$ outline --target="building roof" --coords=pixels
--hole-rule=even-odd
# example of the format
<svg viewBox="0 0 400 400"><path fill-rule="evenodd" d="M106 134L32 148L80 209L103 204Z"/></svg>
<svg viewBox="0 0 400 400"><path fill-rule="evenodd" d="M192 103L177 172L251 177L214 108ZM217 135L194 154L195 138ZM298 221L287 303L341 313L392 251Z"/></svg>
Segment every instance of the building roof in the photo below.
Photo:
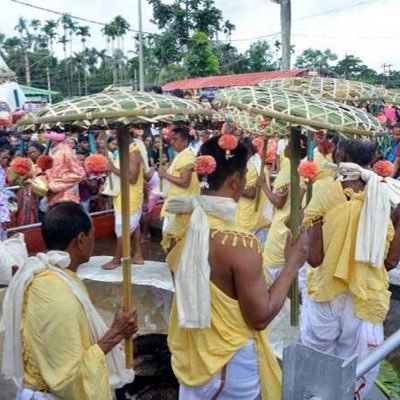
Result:
<svg viewBox="0 0 400 400"><path fill-rule="evenodd" d="M186 90L206 88L220 88L236 86L253 86L265 80L303 76L307 75L312 72L317 75L337 77L337 75L333 72L325 69L317 68L298 68L298 69L261 72L232 75L218 76L213 76L198 78L191 78L168 83L163 86L163 91L168 92L177 89Z"/></svg>
<svg viewBox="0 0 400 400"><path fill-rule="evenodd" d="M44 89L27 86L23 85L19 85L21 89L25 96L48 96L49 92L49 91ZM60 93L52 90L51 93L52 95L56 95Z"/></svg>

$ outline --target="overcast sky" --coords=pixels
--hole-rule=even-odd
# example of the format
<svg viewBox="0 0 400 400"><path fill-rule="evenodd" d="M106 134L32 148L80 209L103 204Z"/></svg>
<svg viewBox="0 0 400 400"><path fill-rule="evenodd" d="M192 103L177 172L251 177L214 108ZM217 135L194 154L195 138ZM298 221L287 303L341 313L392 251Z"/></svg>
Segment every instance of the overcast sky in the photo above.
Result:
<svg viewBox="0 0 400 400"><path fill-rule="evenodd" d="M295 46L296 54L309 47L322 49L329 48L341 57L346 54L353 54L359 57L368 65L381 72L383 63L392 64L394 69L400 70L400 30L400 0L292 0L292 42ZM224 17L236 25L236 30L232 36L232 43L244 52L256 38L264 38L272 42L279 37L280 25L279 6L268 0L215 0L217 6L222 10ZM123 15L135 30L138 25L137 10L137 0L21 0L27 3L106 23L117 15ZM0 31L8 35L15 34L14 27L19 17L44 19L57 19L57 15L35 9L7 0L0 0L2 11L0 15ZM86 45L101 48L105 48L105 40L100 33L101 26L90 24L92 36ZM157 32L157 28L150 22L152 8L143 0L143 31ZM125 47L134 46L133 39L127 39ZM76 50L80 50L80 44L76 42ZM168 3L173 0L163 0Z"/></svg>

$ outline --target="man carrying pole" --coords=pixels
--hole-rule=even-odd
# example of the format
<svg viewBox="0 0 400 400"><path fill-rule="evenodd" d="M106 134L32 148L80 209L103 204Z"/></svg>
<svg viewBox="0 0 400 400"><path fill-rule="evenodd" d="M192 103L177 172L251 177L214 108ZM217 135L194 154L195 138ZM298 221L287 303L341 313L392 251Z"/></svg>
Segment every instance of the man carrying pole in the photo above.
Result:
<svg viewBox="0 0 400 400"><path fill-rule="evenodd" d="M2 372L7 377L13 379L18 388L17 400L69 399L74 400L87 400L91 399L112 400L111 387L120 387L134 379L133 370L125 369L125 358L119 344L125 338L130 338L137 330L137 320L136 311L132 308L125 312L121 305L117 311L111 329L107 328L88 297L86 289L75 273L79 265L88 261L92 253L94 241L92 222L80 205L70 202L61 202L52 207L46 215L42 225L42 234L49 252L29 258L12 279L3 303L3 321L5 330Z"/></svg>
<svg viewBox="0 0 400 400"><path fill-rule="evenodd" d="M383 323L389 308L390 293L388 289L388 276L387 271L395 267L400 259L400 212L397 206L400 202L400 184L391 178L382 179L369 168L376 157L377 142L363 139L340 140L335 153L337 179L323 179L315 183L312 198L305 211L303 225L308 228L309 242L308 264L313 268L308 268L306 284L307 288L303 294L303 310L300 324L303 343L317 350L345 358L355 355L362 358L383 342ZM374 382L380 366L377 366L357 380L355 398L365 399Z"/></svg>
<svg viewBox="0 0 400 400"><path fill-rule="evenodd" d="M128 166L129 172L129 219L130 233L133 245L133 256L131 262L134 264L144 264L144 259L142 251L140 221L142 214L142 210L144 191L144 161L139 147L134 139L130 136L129 157L129 162ZM115 232L118 240L114 258L102 267L107 270L115 269L121 265L123 241L122 218L123 213L122 206L122 189L113 200L115 220ZM113 163L109 162L109 172L121 177L120 154ZM124 135L131 135L131 133L125 132Z"/></svg>
<svg viewBox="0 0 400 400"><path fill-rule="evenodd" d="M196 400L213 398L279 400L281 388L280 370L268 341L266 328L283 306L290 287L305 259L305 249L301 239L294 243L288 238L286 248L286 263L279 278L270 287L264 272L261 246L257 238L235 224L237 204L245 186L245 178L248 153L241 143L226 156L226 151L220 147L219 137L214 137L203 144L195 165L203 188L201 196L181 196L170 200L166 210L176 215L176 243L167 257L167 261L175 276L175 296L171 312L168 341L172 356L172 367L180 383L180 398Z"/></svg>

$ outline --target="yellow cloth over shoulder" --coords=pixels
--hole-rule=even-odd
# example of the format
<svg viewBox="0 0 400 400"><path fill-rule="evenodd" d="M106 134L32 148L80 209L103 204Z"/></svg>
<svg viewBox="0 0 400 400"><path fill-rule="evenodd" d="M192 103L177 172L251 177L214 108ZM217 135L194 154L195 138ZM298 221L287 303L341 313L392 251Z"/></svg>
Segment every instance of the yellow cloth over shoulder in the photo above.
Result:
<svg viewBox="0 0 400 400"><path fill-rule="evenodd" d="M130 214L134 214L141 210L143 202L144 179L144 175L143 166L141 166L138 178L136 184L130 184L129 191L129 204ZM121 192L119 195L113 198L114 209L120 214L122 213L121 202ZM135 152L141 153L139 149L135 144L131 144L129 152L131 154ZM114 166L119 169L120 169L119 157L118 156L114 162Z"/></svg>
<svg viewBox="0 0 400 400"><path fill-rule="evenodd" d="M268 267L272 266L275 267L283 267L285 263L284 254L284 247L285 247L288 230L285 224L285 221L290 214L290 163L288 159L281 164L281 168L274 182L274 192L284 195L287 192L288 196L284 206L280 209L274 208L274 214L265 246L264 253L264 264Z"/></svg>
<svg viewBox="0 0 400 400"><path fill-rule="evenodd" d="M179 382L187 386L200 386L213 378L215 374L223 368L237 351L247 344L249 340L254 339L256 344L258 360L254 360L259 366L262 400L281 400L281 371L268 340L268 335L266 330L259 332L250 328L245 321L240 308L239 302L229 297L210 281L211 303L211 327L204 329L184 329L179 327L176 303L173 300L169 327L168 342L172 355L172 367ZM232 243L237 243L240 239L255 251L261 251L260 244L256 238L236 226L209 216L210 229L212 238L214 232L226 233L225 238L229 235L234 235ZM177 264L185 241L181 240L168 255L167 261L172 270ZM181 222L186 220L185 215ZM182 225L179 230L182 234Z"/></svg>
<svg viewBox="0 0 400 400"><path fill-rule="evenodd" d="M264 216L264 208L268 200L264 192L260 191L260 197L261 195L259 207L257 211L255 209L256 198L250 199L252 198L241 197L238 203L237 218L237 222L240 227L250 232L256 231L256 230L269 227L270 222ZM258 172L253 162L249 161L247 164L246 185L245 189L255 188L257 183Z"/></svg>
<svg viewBox="0 0 400 400"><path fill-rule="evenodd" d="M316 268L309 268L307 276L307 288L309 297L313 300L319 302L331 301L336 295L349 291L353 296L356 317L374 323L383 323L389 308L390 293L388 289L388 275L384 265L378 268L364 263L356 262L354 258L359 220L365 196L365 192L355 193L350 189L343 189L341 182L328 178L315 183L312 200L305 211L304 226L312 226L314 221L323 218L323 232L324 254L323 264ZM393 225L390 221L388 232L381 232L387 236L387 252L394 235Z"/></svg>
<svg viewBox="0 0 400 400"><path fill-rule="evenodd" d="M62 278L48 269L35 276L25 293L22 320L22 326L24 371L24 386L33 390L53 393L57 398L68 400L112 400L106 357L97 344L91 346L88 321L82 305ZM72 271L65 270L74 279L84 288L84 286Z"/></svg>
<svg viewBox="0 0 400 400"><path fill-rule="evenodd" d="M161 216L163 217L167 214L165 210L170 199L180 195L185 195L189 196L196 195L200 194L200 186L197 174L193 171L192 171L191 176L190 183L187 188L182 188L172 183L170 183L168 192L161 211ZM182 170L189 170L193 170L194 167L196 157L194 153L190 148L187 148L184 150L175 157L171 166L172 172L173 177L180 177Z"/></svg>

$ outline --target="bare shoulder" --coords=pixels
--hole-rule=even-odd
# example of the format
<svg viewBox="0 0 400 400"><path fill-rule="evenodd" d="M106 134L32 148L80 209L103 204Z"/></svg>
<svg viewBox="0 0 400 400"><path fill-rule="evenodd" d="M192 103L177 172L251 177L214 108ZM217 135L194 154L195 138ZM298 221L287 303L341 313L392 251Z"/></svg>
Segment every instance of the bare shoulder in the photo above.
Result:
<svg viewBox="0 0 400 400"><path fill-rule="evenodd" d="M225 231L212 231L211 236L213 249L220 258L226 260L229 265L234 269L246 268L250 265L262 263L262 249L260 243L254 235L239 232Z"/></svg>

